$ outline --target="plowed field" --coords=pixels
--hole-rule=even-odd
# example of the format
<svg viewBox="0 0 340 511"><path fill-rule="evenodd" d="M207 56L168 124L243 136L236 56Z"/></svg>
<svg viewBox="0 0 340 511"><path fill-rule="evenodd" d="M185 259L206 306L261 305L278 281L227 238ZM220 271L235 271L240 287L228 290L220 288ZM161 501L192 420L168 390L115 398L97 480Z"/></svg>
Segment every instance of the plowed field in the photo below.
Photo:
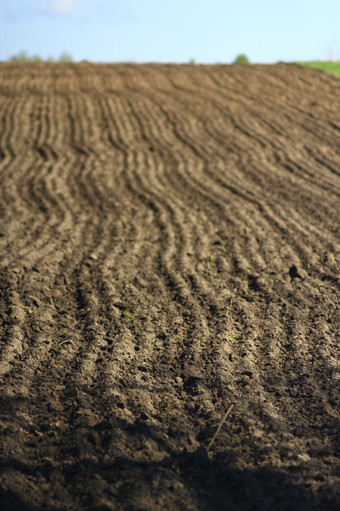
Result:
<svg viewBox="0 0 340 511"><path fill-rule="evenodd" d="M224 66L104 64L36 64L0 63L0 359L1 511L218 510L338 510L340 506L340 372L339 217L340 195L340 79L319 71L286 64L267 66Z"/></svg>

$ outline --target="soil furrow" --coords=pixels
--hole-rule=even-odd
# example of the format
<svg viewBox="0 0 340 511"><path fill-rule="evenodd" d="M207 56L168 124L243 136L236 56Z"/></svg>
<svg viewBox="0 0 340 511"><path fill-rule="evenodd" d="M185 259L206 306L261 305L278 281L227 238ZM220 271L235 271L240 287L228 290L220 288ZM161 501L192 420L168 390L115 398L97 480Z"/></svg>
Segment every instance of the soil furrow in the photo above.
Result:
<svg viewBox="0 0 340 511"><path fill-rule="evenodd" d="M335 77L293 65L215 66L180 65L0 63L0 201L0 440L0 509L74 510L142 509L239 510L287 509L334 510L339 508L339 357L338 334L340 326L339 277L340 254L339 231L339 81Z"/></svg>

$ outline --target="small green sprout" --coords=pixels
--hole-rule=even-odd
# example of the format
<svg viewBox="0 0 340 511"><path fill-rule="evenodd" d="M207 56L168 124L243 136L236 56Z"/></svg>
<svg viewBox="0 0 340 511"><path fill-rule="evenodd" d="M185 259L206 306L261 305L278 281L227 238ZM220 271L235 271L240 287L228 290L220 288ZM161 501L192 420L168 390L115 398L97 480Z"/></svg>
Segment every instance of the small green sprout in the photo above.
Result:
<svg viewBox="0 0 340 511"><path fill-rule="evenodd" d="M18 243L19 245L19 243L24 241L24 239L19 237L17 237L15 238L11 241L8 243L11 249L14 249L15 248Z"/></svg>
<svg viewBox="0 0 340 511"><path fill-rule="evenodd" d="M123 314L124 316L127 320L129 322L133 322L131 321L135 318L134 317L130 312L126 311L125 310Z"/></svg>
<svg viewBox="0 0 340 511"><path fill-rule="evenodd" d="M335 259L333 254L332 253L330 254L329 255L328 259L331 264L334 264L335 263Z"/></svg>

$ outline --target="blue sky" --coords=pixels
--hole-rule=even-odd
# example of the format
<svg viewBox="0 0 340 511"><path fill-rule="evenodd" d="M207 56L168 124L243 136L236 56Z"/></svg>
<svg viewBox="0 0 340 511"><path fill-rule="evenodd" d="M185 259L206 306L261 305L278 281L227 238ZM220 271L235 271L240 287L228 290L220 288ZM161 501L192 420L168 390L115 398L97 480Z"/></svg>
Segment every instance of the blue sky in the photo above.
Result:
<svg viewBox="0 0 340 511"><path fill-rule="evenodd" d="M232 62L238 54L245 53L252 62L270 63L280 61L327 59L340 60L340 0L136 0L0 0L0 61L24 49L29 55L38 54L44 59L50 56L57 58L64 50L70 53L76 61L85 59L105 62L126 61L147 62L151 61L168 62L187 62L192 58L201 63Z"/></svg>

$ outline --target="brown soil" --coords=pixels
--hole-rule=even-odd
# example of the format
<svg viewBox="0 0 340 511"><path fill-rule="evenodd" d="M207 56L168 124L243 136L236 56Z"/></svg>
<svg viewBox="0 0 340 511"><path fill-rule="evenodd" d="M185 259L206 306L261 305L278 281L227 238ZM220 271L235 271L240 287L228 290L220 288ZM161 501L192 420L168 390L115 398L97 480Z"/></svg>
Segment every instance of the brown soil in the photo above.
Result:
<svg viewBox="0 0 340 511"><path fill-rule="evenodd" d="M339 279L340 129L340 80L334 76L294 65L244 66L41 64L0 64L0 200L1 212L0 265L1 349L0 414L1 456L0 509L5 511L40 510L153 510L338 510L340 506L340 374L339 341L340 317Z"/></svg>

